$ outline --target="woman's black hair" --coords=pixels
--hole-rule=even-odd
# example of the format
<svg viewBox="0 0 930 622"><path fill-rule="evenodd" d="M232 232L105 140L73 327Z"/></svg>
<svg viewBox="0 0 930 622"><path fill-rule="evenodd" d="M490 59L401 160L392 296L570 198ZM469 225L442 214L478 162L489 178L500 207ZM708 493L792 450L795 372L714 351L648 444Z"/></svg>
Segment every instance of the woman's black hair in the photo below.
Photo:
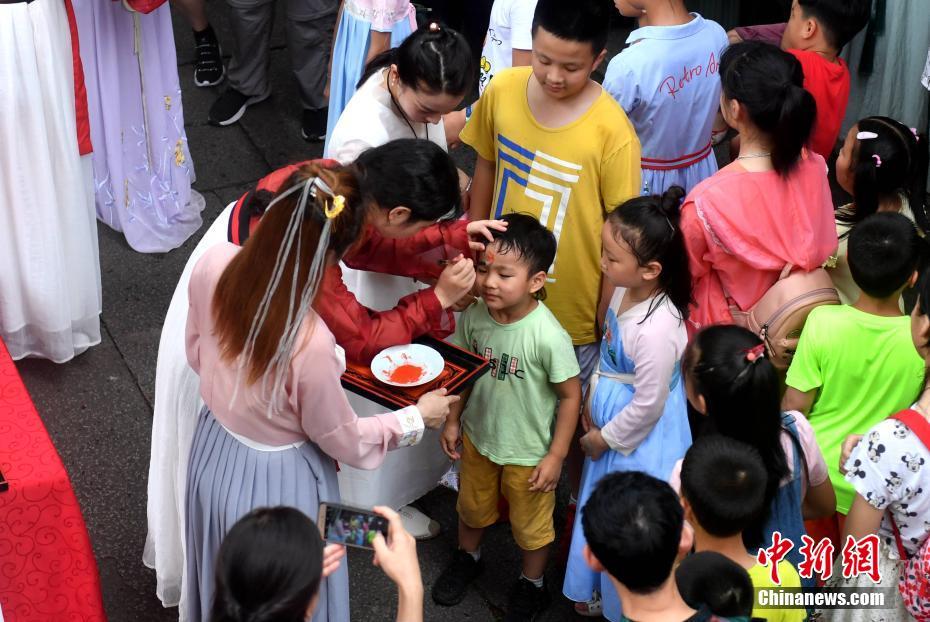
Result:
<svg viewBox="0 0 930 622"><path fill-rule="evenodd" d="M211 611L210 622L304 622L309 605L318 591L322 577L322 562L323 544L318 528L310 519L298 510L290 507L257 508L238 521L226 535L218 553L215 569L215 591Z"/></svg>
<svg viewBox="0 0 930 622"><path fill-rule="evenodd" d="M375 72L391 65L396 65L399 78L407 87L436 94L445 94L464 97L472 89L478 73L477 63L465 38L455 30L434 24L426 28L420 28L405 39L401 45L381 53L369 62L357 86L359 89Z"/></svg>
<svg viewBox="0 0 930 622"><path fill-rule="evenodd" d="M607 219L611 226L615 237L620 237L630 248L641 267L651 262L658 262L662 268L658 278L659 291L667 297L677 309L681 320L687 319L692 297L691 279L683 235L680 226L680 204L686 193L680 186L671 186L663 195L641 196L629 200L610 212ZM658 296L646 316L648 318L660 300Z"/></svg>
<svg viewBox="0 0 930 622"><path fill-rule="evenodd" d="M782 480L790 474L788 462L781 442L782 416L780 401L780 380L774 367L764 354L763 341L748 329L732 325L712 325L698 332L686 350L683 361L686 382L693 383L693 392L703 396L706 406L707 430L747 443L756 449L762 457L768 476L766 491L765 513L756 525L744 532L744 542L753 551L762 541L762 530Z"/></svg>
<svg viewBox="0 0 930 622"><path fill-rule="evenodd" d="M839 222L854 226L878 210L881 202L896 198L900 195L906 196L918 226L924 233L930 232L930 224L925 203L928 169L928 145L926 135L919 136L908 127L893 119L881 116L871 116L858 121L857 128L859 133L865 132L876 134L875 138L858 139L851 155L854 179L852 209L839 209L835 216Z"/></svg>
<svg viewBox="0 0 930 622"><path fill-rule="evenodd" d="M771 44L755 41L745 41L729 46L722 56L720 67L722 87L726 98L738 101L746 110L751 121L771 142L771 158L774 169L781 175L787 175L798 162L802 148L809 142L816 114L816 103L813 97L803 86L804 75L800 62L792 55Z"/></svg>
<svg viewBox="0 0 930 622"><path fill-rule="evenodd" d="M365 151L355 160L354 167L358 173L360 189L364 200L386 208L401 206L409 208L411 212L410 220L414 222L456 219L461 215L462 211L458 172L453 160L441 147L430 141L418 139L398 139Z"/></svg>

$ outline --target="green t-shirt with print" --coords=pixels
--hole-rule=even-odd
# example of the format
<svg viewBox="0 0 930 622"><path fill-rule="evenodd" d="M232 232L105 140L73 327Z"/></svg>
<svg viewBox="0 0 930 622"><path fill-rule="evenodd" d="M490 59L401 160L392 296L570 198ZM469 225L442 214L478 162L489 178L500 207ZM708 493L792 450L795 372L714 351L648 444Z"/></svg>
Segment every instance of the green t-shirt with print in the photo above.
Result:
<svg viewBox="0 0 930 622"><path fill-rule="evenodd" d="M818 390L808 417L819 446L823 453L837 498L837 511L847 514L855 496L853 488L838 470L842 444L848 434L863 434L875 424L909 405L915 400L923 382L924 363L913 346L910 331L910 319L906 316L888 317L869 314L848 305L834 305L815 308L806 321L797 350L787 374L786 384L802 392Z"/></svg>
<svg viewBox="0 0 930 622"><path fill-rule="evenodd" d="M541 302L525 317L511 324L499 324L490 315L484 302L480 300L461 314L452 342L491 361L491 371L478 380L472 390L462 416L463 430L480 453L497 464L536 466L548 452L551 443L557 397L552 385L579 375L580 371L571 338L548 308Z"/></svg>

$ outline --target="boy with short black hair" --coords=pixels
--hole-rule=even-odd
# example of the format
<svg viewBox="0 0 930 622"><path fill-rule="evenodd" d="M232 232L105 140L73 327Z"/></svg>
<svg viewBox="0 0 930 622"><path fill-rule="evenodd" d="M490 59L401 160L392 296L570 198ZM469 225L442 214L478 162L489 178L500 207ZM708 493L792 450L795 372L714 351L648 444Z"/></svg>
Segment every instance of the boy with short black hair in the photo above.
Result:
<svg viewBox="0 0 930 622"><path fill-rule="evenodd" d="M605 57L611 5L605 0L538 0L533 22L532 66L508 69L497 73L474 108L473 115L460 136L477 151L478 156L471 194L471 216L475 218L519 212L531 214L555 234L559 247L554 261L547 269L548 306L572 337L582 370L582 382L586 382L597 358L598 322L604 317L610 297L603 290L598 239L608 208L640 194L640 143L623 109L590 76Z"/></svg>
<svg viewBox="0 0 930 622"><path fill-rule="evenodd" d="M910 318L902 314L898 303L903 290L916 282L922 244L914 224L901 213L879 212L864 219L853 228L848 241L848 261L853 279L862 293L853 305L834 305L815 308L808 317L786 379L787 389L783 401L783 410L797 410L807 415L825 459L837 499L837 514L808 527L808 533L817 539L829 536L839 551L840 525L856 494L839 470L841 445L848 434L862 434L889 414L908 407L923 385L924 361L913 348L910 330Z"/></svg>
<svg viewBox="0 0 930 622"><path fill-rule="evenodd" d="M771 578L771 569L758 563L757 557L746 550L742 535L743 531L758 521L766 509L765 487L768 476L762 458L756 449L740 441L719 435L701 437L690 448L683 461L681 475L681 500L686 518L694 529L695 552L714 551L723 555L747 570L754 588L759 589L777 587ZM807 618L805 609L762 609L754 607L751 615L774 622L802 622ZM781 588L801 588L801 583L797 570L786 558L776 563Z"/></svg>
<svg viewBox="0 0 930 622"><path fill-rule="evenodd" d="M736 28L728 33L731 43L749 39L764 40L779 45L798 59L804 71L804 87L812 94L817 104L817 115L811 138L811 149L828 160L836 144L848 101L850 88L850 74L845 62L839 55L845 45L867 25L871 12L871 0L793 0L789 19L787 23Z"/></svg>
<svg viewBox="0 0 930 622"><path fill-rule="evenodd" d="M609 474L602 478L582 509L582 524L586 541L584 555L588 564L594 571L607 573L620 598L623 622L702 622L720 620L705 607L696 610L688 605L678 592L673 567L680 553L692 547L692 532L684 527L684 513L677 497L667 483L637 471L624 471Z"/></svg>
<svg viewBox="0 0 930 622"><path fill-rule="evenodd" d="M485 528L497 522L499 497L507 498L512 533L523 554L522 574L508 596L506 622L529 621L548 607L550 601L543 575L554 535L553 518L556 485L578 421L581 398L579 367L568 335L542 301L545 297L546 274L556 252L556 238L533 217L522 214L505 215L507 230L492 232L495 239L479 257L477 283L481 299L461 314L452 342L490 360L492 371L478 380L472 389L451 410L441 437L442 448L452 460L461 459L460 486L457 506L459 550L433 586L432 597L439 605L457 605L482 568L480 545Z"/></svg>

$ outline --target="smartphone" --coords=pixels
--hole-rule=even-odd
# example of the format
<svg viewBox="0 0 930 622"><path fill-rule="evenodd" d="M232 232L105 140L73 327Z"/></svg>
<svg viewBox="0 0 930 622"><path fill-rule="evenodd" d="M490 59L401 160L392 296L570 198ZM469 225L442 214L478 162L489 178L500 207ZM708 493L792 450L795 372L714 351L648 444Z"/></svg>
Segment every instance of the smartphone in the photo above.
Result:
<svg viewBox="0 0 930 622"><path fill-rule="evenodd" d="M372 541L379 532L387 539L388 527L388 520L370 510L358 508L337 503L323 502L320 507L318 524L322 532L323 539L329 542L360 548L373 549Z"/></svg>

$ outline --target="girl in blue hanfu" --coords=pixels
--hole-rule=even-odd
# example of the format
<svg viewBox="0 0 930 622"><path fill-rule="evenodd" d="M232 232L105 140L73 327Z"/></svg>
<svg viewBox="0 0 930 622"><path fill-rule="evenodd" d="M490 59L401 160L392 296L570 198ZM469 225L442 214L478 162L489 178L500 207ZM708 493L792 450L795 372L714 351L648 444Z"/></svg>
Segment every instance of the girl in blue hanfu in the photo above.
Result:
<svg viewBox="0 0 930 622"><path fill-rule="evenodd" d="M718 71L720 56L728 44L727 34L719 24L686 10L684 0L618 0L616 4L623 16L639 18L639 27L629 35L626 48L609 62L603 86L622 106L633 124L642 144L642 168L643 194L662 193L673 185L682 186L687 193L698 183L718 171L711 141L714 122L718 111L721 87Z"/></svg>
<svg viewBox="0 0 930 622"><path fill-rule="evenodd" d="M690 276L681 232L678 226L679 206L685 192L679 187L673 187L663 195L633 198L611 212L602 230L602 253L601 268L606 280L617 288L605 319L598 366L592 376L583 423L582 448L586 455L577 507L583 507L599 480L610 472L640 470L665 482L692 442L679 363L687 342L685 322L691 297ZM563 590L580 615L601 615L614 622L620 620L620 600L607 575L594 572L587 565L582 554L586 543L581 525L582 512L576 514L567 570Z"/></svg>

